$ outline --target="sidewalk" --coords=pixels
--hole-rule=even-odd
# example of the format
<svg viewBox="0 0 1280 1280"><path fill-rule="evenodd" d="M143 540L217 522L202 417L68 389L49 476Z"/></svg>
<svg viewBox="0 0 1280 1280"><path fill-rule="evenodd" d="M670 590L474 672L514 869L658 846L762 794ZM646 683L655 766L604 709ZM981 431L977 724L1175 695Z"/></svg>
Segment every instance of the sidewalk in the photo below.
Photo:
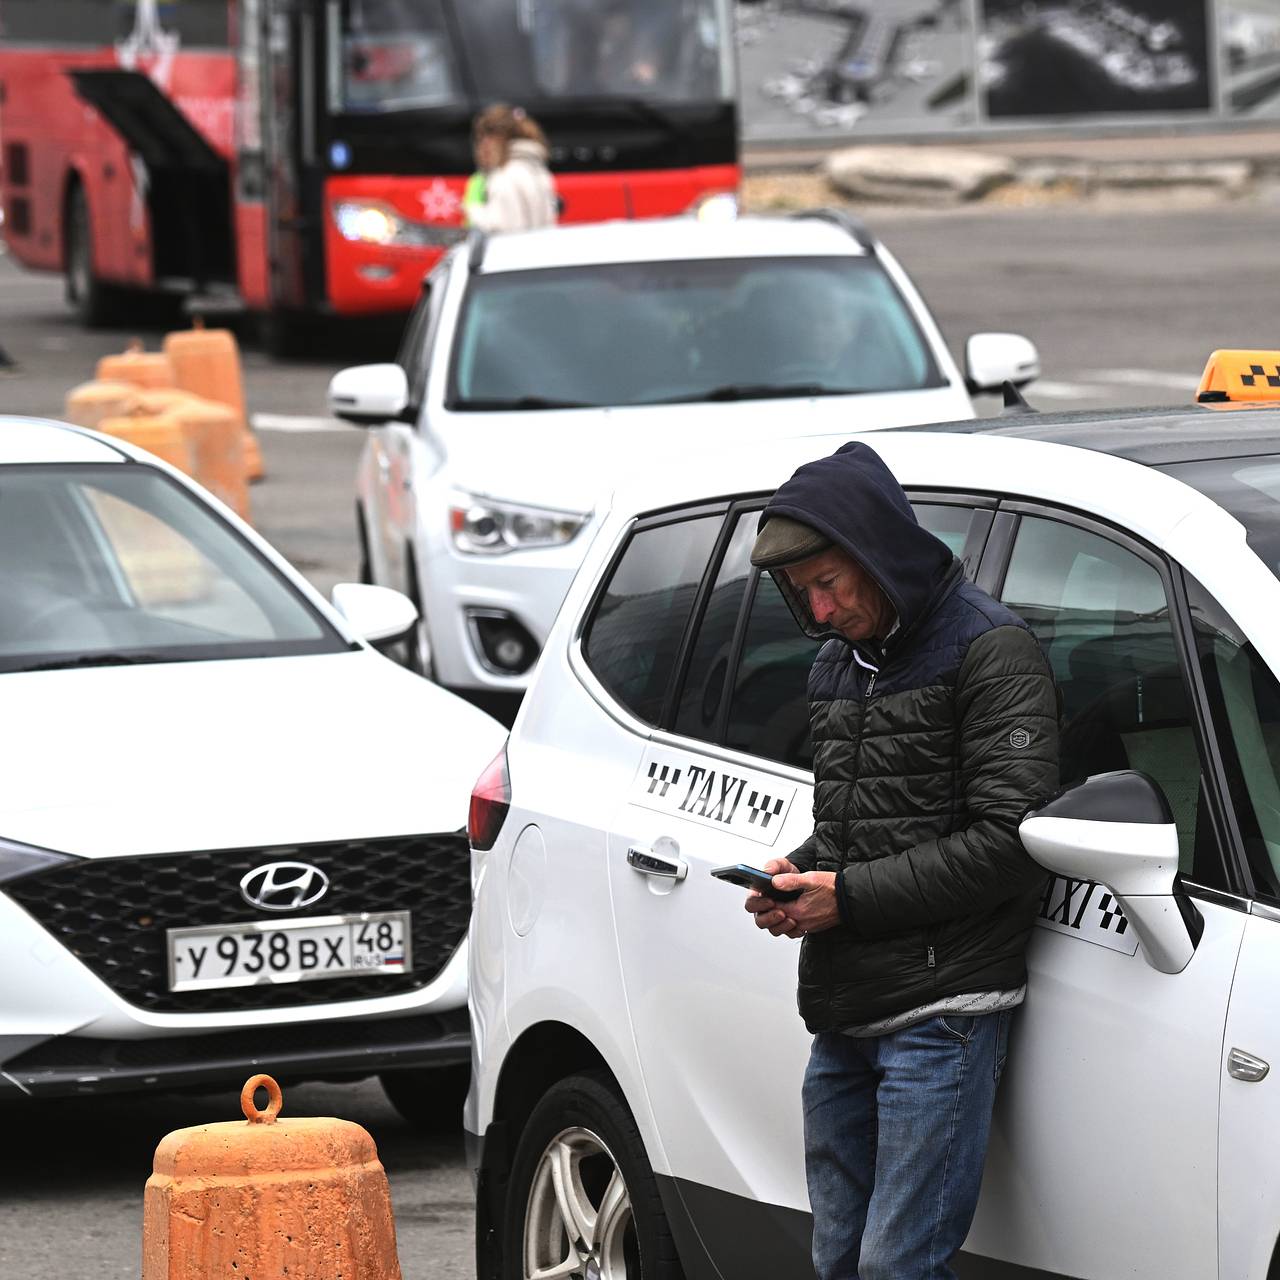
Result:
<svg viewBox="0 0 1280 1280"><path fill-rule="evenodd" d="M1090 198L1103 194L1191 193L1204 198L1232 198L1247 195L1280 176L1280 128L1179 134L1071 136L928 139L892 143L822 140L812 145L744 144L745 199L757 207L779 208L823 197L940 207L977 202L1011 204Z"/></svg>

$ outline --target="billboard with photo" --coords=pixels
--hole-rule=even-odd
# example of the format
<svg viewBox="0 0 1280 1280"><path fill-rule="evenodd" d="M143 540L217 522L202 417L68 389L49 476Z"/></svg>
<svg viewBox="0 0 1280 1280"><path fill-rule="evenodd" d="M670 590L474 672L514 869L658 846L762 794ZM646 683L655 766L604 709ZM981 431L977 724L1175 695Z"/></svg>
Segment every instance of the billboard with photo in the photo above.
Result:
<svg viewBox="0 0 1280 1280"><path fill-rule="evenodd" d="M1029 130L1194 124L1280 118L1280 0L738 0L736 7L743 122L747 141L923 137Z"/></svg>

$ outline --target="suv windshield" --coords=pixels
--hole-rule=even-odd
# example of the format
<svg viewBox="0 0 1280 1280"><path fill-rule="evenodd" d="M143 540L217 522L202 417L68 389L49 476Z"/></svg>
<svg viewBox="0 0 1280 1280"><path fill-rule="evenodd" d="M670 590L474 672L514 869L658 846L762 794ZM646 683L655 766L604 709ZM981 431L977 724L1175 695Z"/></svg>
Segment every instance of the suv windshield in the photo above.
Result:
<svg viewBox="0 0 1280 1280"><path fill-rule="evenodd" d="M141 465L112 464L97 466L0 466L0 545L6 550L0 570L0 671L43 670L62 667L337 652L349 647L316 610L224 522L175 482L154 469Z"/></svg>
<svg viewBox="0 0 1280 1280"><path fill-rule="evenodd" d="M669 103L723 101L732 97L732 50L728 42L728 0L347 0L342 11L341 67L332 70L342 86L340 110L385 111L505 101L525 103L605 97Z"/></svg>
<svg viewBox="0 0 1280 1280"><path fill-rule="evenodd" d="M1164 465L1159 469L1198 490L1235 516L1246 527L1248 543L1273 573L1280 578L1280 455L1268 455L1228 458Z"/></svg>
<svg viewBox="0 0 1280 1280"><path fill-rule="evenodd" d="M809 395L904 391L946 385L898 289L875 259L841 256L644 262L496 273L474 279L456 334L448 408L463 410L614 406Z"/></svg>

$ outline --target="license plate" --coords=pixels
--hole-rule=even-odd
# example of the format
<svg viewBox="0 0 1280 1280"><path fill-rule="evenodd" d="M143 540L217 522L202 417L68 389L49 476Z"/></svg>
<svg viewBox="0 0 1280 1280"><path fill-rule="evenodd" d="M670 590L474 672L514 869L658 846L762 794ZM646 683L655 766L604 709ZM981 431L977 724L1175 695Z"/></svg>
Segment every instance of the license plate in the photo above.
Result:
<svg viewBox="0 0 1280 1280"><path fill-rule="evenodd" d="M385 912L173 929L167 931L169 958L169 990L178 991L298 982L355 975L386 975L403 973L411 969L410 912Z"/></svg>

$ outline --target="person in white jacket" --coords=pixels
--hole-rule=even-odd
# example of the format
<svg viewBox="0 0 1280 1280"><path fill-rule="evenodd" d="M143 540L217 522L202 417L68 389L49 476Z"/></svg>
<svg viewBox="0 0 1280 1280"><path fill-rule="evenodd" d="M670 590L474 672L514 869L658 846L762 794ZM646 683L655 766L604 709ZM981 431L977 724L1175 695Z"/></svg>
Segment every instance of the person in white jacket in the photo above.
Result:
<svg viewBox="0 0 1280 1280"><path fill-rule="evenodd" d="M558 218L559 202L547 164L548 148L542 129L520 108L497 104L480 113L473 125L473 143L478 167L484 174L484 200L469 199L465 206L468 224L488 232L524 230L554 225Z"/></svg>

